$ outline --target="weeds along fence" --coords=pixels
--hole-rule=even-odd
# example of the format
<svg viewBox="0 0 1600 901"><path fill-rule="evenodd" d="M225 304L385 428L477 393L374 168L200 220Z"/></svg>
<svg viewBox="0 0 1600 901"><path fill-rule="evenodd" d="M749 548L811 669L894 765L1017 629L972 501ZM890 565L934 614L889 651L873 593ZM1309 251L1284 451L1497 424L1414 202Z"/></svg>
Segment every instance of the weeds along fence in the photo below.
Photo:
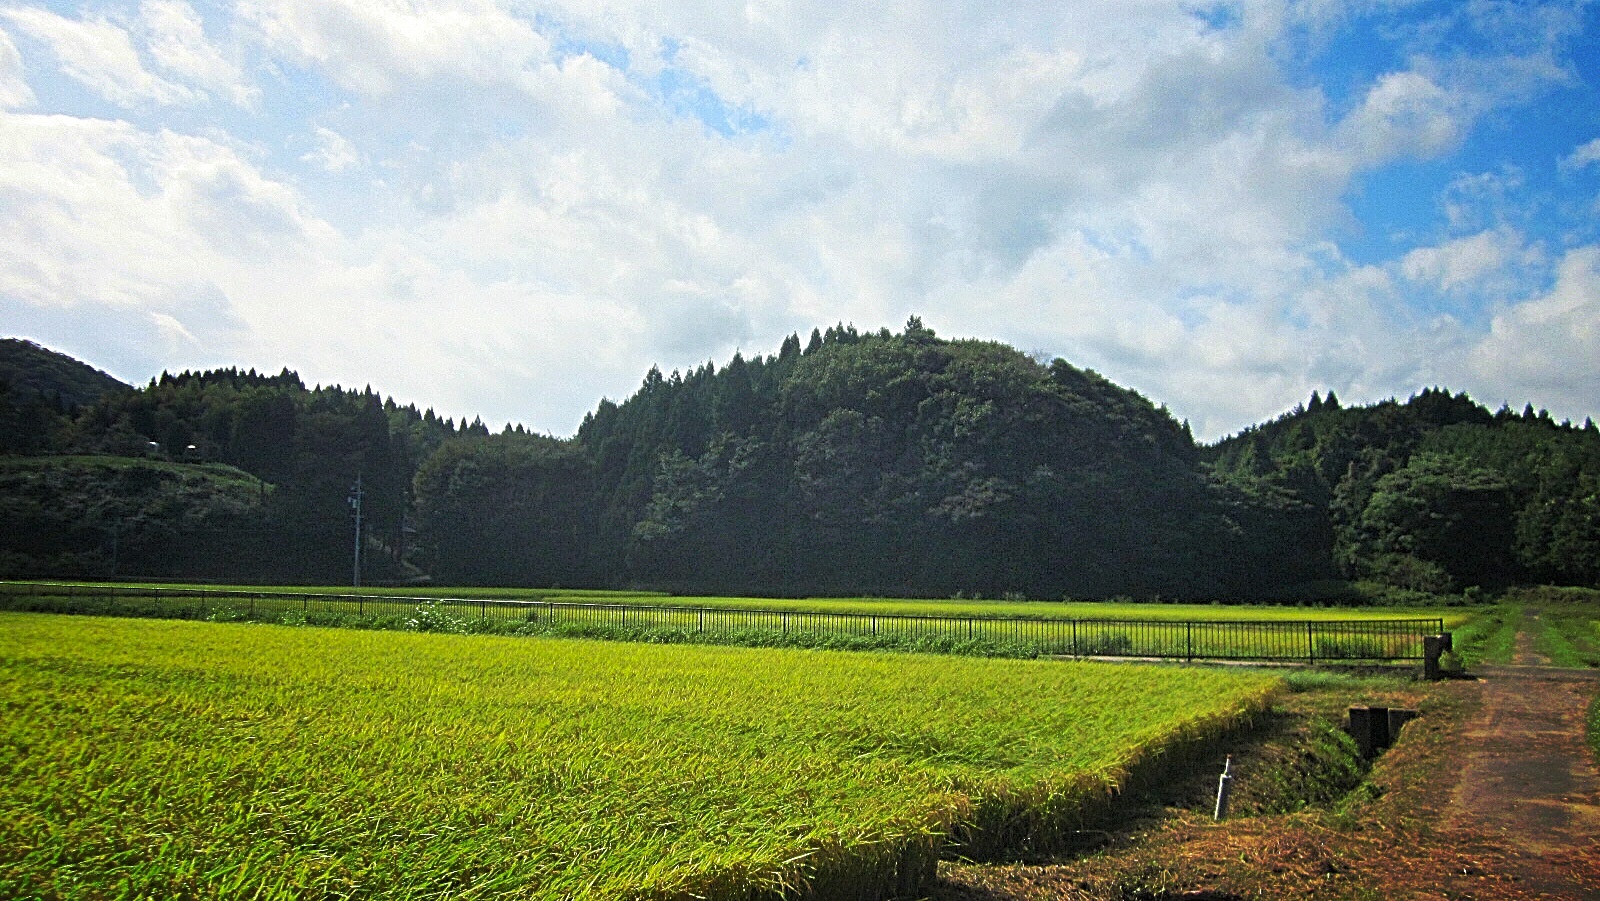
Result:
<svg viewBox="0 0 1600 901"><path fill-rule="evenodd" d="M677 633L689 640L738 634L804 637L845 637L939 648L986 645L1025 649L1042 655L1187 660L1297 661L1309 662L1423 660L1425 638L1445 631L1442 618L1331 620L1166 620L1011 618L794 611L565 600L520 600L257 591L236 589L195 589L10 582L0 583L0 595L99 600L108 614L142 601L159 603L166 615L202 617L226 610L251 617L299 613L381 619L415 617L421 610L487 626L528 626L536 629Z"/></svg>

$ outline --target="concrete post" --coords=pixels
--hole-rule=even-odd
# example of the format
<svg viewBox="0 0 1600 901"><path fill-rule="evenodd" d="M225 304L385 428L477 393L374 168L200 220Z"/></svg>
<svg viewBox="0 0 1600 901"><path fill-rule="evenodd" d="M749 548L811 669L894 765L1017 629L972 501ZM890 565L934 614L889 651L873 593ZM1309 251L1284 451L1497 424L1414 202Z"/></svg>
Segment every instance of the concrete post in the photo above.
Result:
<svg viewBox="0 0 1600 901"><path fill-rule="evenodd" d="M1370 759L1390 744L1388 714L1388 707L1352 706L1349 710L1350 725L1349 730L1364 758Z"/></svg>
<svg viewBox="0 0 1600 901"><path fill-rule="evenodd" d="M1438 681L1441 677L1440 662L1442 655L1447 649L1449 640L1447 635L1424 636L1424 656L1423 671L1424 679L1430 681Z"/></svg>
<svg viewBox="0 0 1600 901"><path fill-rule="evenodd" d="M1413 709L1389 708L1387 715L1387 731L1390 746L1396 741L1404 724L1418 716L1418 711Z"/></svg>

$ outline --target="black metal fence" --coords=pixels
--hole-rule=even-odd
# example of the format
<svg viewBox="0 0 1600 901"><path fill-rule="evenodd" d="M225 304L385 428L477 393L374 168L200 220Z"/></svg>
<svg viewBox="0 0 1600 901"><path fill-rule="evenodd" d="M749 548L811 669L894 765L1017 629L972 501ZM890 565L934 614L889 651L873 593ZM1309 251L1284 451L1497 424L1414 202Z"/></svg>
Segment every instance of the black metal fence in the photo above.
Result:
<svg viewBox="0 0 1600 901"><path fill-rule="evenodd" d="M115 599L158 599L181 610L192 603L194 615L227 608L249 616L287 612L352 614L365 617L411 617L442 614L458 619L564 626L673 631L691 634L767 633L849 636L946 643L979 642L1020 647L1048 655L1155 659L1334 662L1424 659L1424 637L1444 633L1441 618L1319 620L1170 620L1076 619L816 612L588 601L567 599L523 600L316 593L10 582L0 584L0 594Z"/></svg>

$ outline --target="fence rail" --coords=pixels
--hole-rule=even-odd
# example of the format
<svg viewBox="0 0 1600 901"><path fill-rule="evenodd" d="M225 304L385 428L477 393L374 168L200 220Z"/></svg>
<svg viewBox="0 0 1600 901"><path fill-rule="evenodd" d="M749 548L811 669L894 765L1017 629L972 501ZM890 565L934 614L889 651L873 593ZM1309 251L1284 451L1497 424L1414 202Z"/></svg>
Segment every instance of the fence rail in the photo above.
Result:
<svg viewBox="0 0 1600 901"><path fill-rule="evenodd" d="M1338 620L1166 620L1006 618L771 610L563 600L523 600L259 591L235 589L191 589L0 581L0 594L33 596L162 599L183 608L192 600L194 615L225 607L251 615L299 610L305 613L338 613L374 617L411 615L423 604L458 618L564 626L616 627L713 635L741 632L760 632L1001 643L1059 656L1211 660L1332 662L1424 659L1424 638L1445 631L1441 618Z"/></svg>

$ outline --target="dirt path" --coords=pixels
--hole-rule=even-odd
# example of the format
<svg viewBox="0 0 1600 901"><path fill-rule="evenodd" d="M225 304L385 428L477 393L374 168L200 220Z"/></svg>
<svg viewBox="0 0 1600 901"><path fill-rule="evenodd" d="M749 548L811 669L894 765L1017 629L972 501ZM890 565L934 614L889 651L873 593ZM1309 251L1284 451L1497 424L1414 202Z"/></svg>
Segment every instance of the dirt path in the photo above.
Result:
<svg viewBox="0 0 1600 901"><path fill-rule="evenodd" d="M1600 673L1546 668L1547 661L1534 651L1530 628L1519 632L1515 666L1485 667L1481 710L1462 736L1462 744L1468 749L1444 824L1445 832L1487 833L1513 853L1507 860L1512 873L1526 889L1559 898L1600 897L1600 887L1582 874L1600 854L1600 776L1584 738L1586 712Z"/></svg>
<svg viewBox="0 0 1600 901"><path fill-rule="evenodd" d="M1600 673L1551 669L1535 653L1526 629L1519 637L1517 665L1482 668L1482 682L1457 682L1433 689L1432 711L1405 729L1400 744L1381 759L1371 775L1378 797L1342 816L1307 814L1246 818L1218 826L1187 814L1095 857L1041 866L952 867L933 898L942 901L1077 901L1081 899L1275 898L1503 901L1600 901L1600 776L1584 737L1587 705L1600 687Z"/></svg>

